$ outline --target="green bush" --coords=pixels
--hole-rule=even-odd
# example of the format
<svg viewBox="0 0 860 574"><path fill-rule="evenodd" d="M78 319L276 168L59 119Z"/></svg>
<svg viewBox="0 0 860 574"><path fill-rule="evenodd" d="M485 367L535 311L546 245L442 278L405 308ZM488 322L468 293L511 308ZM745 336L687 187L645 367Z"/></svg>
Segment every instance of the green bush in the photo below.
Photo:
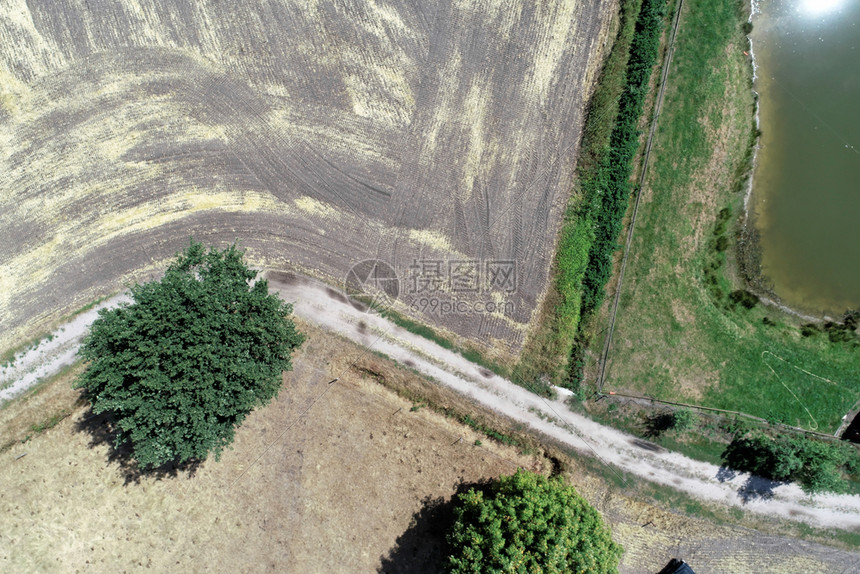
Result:
<svg viewBox="0 0 860 574"><path fill-rule="evenodd" d="M684 432L692 429L696 424L698 420L697 416L689 409L678 409L673 414L673 420L672 429L678 432Z"/></svg>
<svg viewBox="0 0 860 574"><path fill-rule="evenodd" d="M719 236L725 233L727 224L731 217L732 213L732 209L727 207L720 210L718 214L717 219L714 230L714 235Z"/></svg>
<svg viewBox="0 0 860 574"><path fill-rule="evenodd" d="M819 332L819 329L817 325L813 323L808 323L801 326L801 335L804 337L809 337Z"/></svg>
<svg viewBox="0 0 860 574"><path fill-rule="evenodd" d="M811 493L827 491L836 492L845 491L847 484L844 474L853 472L857 467L857 454L849 445L825 442L802 437L793 437L781 436L773 439L759 430L736 435L723 454L723 459L727 467L737 471L751 473L776 481L797 482L804 491Z"/></svg>
<svg viewBox="0 0 860 574"><path fill-rule="evenodd" d="M729 297L733 305L739 304L746 309L752 309L758 304L759 300L758 296L746 290L736 290L731 293Z"/></svg>
<svg viewBox="0 0 860 574"><path fill-rule="evenodd" d="M541 475L519 469L514 475L502 477L484 488L470 490L457 496L454 509L455 521L447 537L453 552L448 556L448 571L452 573L520 573L524 574L582 572L601 574L616 573L622 548L612 540L610 532L597 511L559 477L548 479Z"/></svg>
<svg viewBox="0 0 860 574"><path fill-rule="evenodd" d="M222 251L208 250L194 241L168 268L162 280L131 287L132 304L100 311L79 353L90 364L75 385L84 389L94 413L111 413L115 422L116 446L129 444L141 468L204 460L211 451L217 456L233 440L234 430L254 407L268 403L280 390L283 371L291 369L291 352L304 341L290 320L291 306L269 292L265 279L250 285L258 273L245 266L241 253L233 246Z"/></svg>

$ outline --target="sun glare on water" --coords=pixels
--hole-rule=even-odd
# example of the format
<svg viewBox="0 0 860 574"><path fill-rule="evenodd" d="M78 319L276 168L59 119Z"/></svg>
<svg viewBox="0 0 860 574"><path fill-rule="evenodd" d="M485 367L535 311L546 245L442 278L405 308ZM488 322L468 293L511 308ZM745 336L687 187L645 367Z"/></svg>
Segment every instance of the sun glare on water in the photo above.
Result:
<svg viewBox="0 0 860 574"><path fill-rule="evenodd" d="M840 7L846 0L801 0L800 7L801 11L807 14L815 15L819 15L834 11Z"/></svg>

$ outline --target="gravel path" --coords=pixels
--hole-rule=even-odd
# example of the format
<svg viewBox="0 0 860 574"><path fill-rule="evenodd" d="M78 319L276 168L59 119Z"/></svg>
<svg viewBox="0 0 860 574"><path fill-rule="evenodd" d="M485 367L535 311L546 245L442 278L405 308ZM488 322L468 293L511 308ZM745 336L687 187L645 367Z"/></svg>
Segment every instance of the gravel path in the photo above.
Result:
<svg viewBox="0 0 860 574"><path fill-rule="evenodd" d="M83 337L101 309L131 301L126 295L119 295L97 305L91 309L76 316L57 330L50 340L43 339L36 347L18 354L11 365L0 367L0 404L19 395L45 378L74 363L76 359L76 353Z"/></svg>
<svg viewBox="0 0 860 574"><path fill-rule="evenodd" d="M797 485L775 485L745 474L733 474L712 464L693 460L633 436L600 424L569 410L563 402L570 392L558 388L559 400L544 399L468 361L460 355L394 325L376 314L365 313L353 307L343 295L327 286L301 276L278 274L269 285L287 301L293 302L295 315L409 366L471 399L589 456L595 456L605 463L640 478L676 489L698 499L825 528L860 529L860 496L838 495L805 495ZM119 303L123 298L116 297L79 316L54 334L54 338L17 361L14 368L0 371L0 402L22 392L46 376L72 362L77 344L99 308Z"/></svg>

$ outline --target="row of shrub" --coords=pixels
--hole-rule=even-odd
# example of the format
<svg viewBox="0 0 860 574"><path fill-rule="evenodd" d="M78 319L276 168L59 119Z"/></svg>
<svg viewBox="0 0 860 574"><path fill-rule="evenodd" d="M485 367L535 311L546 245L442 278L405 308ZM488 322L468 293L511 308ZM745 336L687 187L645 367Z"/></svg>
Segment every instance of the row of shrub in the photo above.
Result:
<svg viewBox="0 0 860 574"><path fill-rule="evenodd" d="M621 94L625 91L627 67L638 16L644 0L620 0L617 29L611 48L605 59L596 87L589 100L589 105L584 124L581 146L577 157L576 190L572 193L563 219L557 249L554 288L546 300L548 316L526 343L521 359L511 374L515 381L531 391L544 396L553 396L552 384L563 384L570 367L565 364L576 344L581 316L582 286L595 236L595 214L599 212L602 199L597 181L599 169L608 153L610 140L618 113Z"/></svg>
<svg viewBox="0 0 860 574"><path fill-rule="evenodd" d="M704 267L704 279L710 294L716 302L723 302L725 295L725 283L722 279L720 271L726 261L725 253L728 249L730 242L727 228L732 216L732 208L726 207L718 213L709 247L710 247Z"/></svg>
<svg viewBox="0 0 860 574"><path fill-rule="evenodd" d="M588 337L581 324L602 302L605 285L611 275L613 257L632 189L629 182L640 137L638 126L648 91L651 72L657 57L665 10L665 0L621 0L618 32L589 105L577 167L578 193L573 196L564 217L556 257L555 289L558 295L550 334L543 336L530 352L537 357L524 357L513 373L513 378L534 392L544 395L551 394L550 382L572 387L583 367L584 350L588 344ZM556 371L554 366L536 356L567 357L567 369Z"/></svg>
<svg viewBox="0 0 860 574"><path fill-rule="evenodd" d="M846 442L825 441L802 435L776 435L774 426L767 432L760 428L755 428L748 422L736 419L723 421L719 426L733 438L721 455L723 465L737 472L747 472L781 483L796 482L806 493L833 492L849 492L849 481L855 481L860 473L860 458L856 447ZM661 437L666 431L701 433L698 416L688 409L680 409L670 413L660 412L647 418L645 424L645 436L652 439Z"/></svg>
<svg viewBox="0 0 860 574"><path fill-rule="evenodd" d="M845 342L856 342L858 338L857 333L858 325L860 325L860 313L856 310L847 310L843 316L841 322L831 321L827 321L821 324L811 323L807 323L801 326L801 335L804 337L809 337L822 332L827 333L829 340L834 343Z"/></svg>
<svg viewBox="0 0 860 574"><path fill-rule="evenodd" d="M642 4L630 50L625 89L621 96L618 114L610 139L608 152L604 155L594 178L588 182L592 196L600 197L589 206L598 208L591 218L595 224L595 233L583 279L582 300L582 314L587 314L599 307L604 295L604 287L612 273L613 257L632 190L630 180L633 169L633 161L638 149L640 132L638 126L649 89L651 73L657 58L665 11L665 0L645 0Z"/></svg>
<svg viewBox="0 0 860 574"><path fill-rule="evenodd" d="M583 366L584 349L588 342L582 328L583 320L599 307L604 297L604 288L612 273L614 253L619 246L618 242L632 190L630 181L634 158L638 149L640 132L638 128L649 86L652 70L657 59L665 14L665 0L643 0L632 26L634 2L626 3L622 13L622 32L625 25L633 29L622 92L618 100L617 114L607 141L599 142L583 152L585 163L579 174L583 201L567 215L557 255L558 264L557 287L563 298L559 308L559 335L572 342L568 363L569 385L580 379ZM598 112L596 120L606 122L605 111L592 106L589 120ZM590 135L587 125L586 138Z"/></svg>

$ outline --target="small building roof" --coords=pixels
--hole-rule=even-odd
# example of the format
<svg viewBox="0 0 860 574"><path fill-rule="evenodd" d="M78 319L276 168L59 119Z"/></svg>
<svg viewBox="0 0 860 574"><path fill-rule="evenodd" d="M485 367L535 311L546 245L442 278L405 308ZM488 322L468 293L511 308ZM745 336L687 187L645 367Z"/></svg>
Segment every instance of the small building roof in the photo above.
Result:
<svg viewBox="0 0 860 574"><path fill-rule="evenodd" d="M687 563L682 560L673 558L665 568L657 574L696 574L693 570Z"/></svg>

